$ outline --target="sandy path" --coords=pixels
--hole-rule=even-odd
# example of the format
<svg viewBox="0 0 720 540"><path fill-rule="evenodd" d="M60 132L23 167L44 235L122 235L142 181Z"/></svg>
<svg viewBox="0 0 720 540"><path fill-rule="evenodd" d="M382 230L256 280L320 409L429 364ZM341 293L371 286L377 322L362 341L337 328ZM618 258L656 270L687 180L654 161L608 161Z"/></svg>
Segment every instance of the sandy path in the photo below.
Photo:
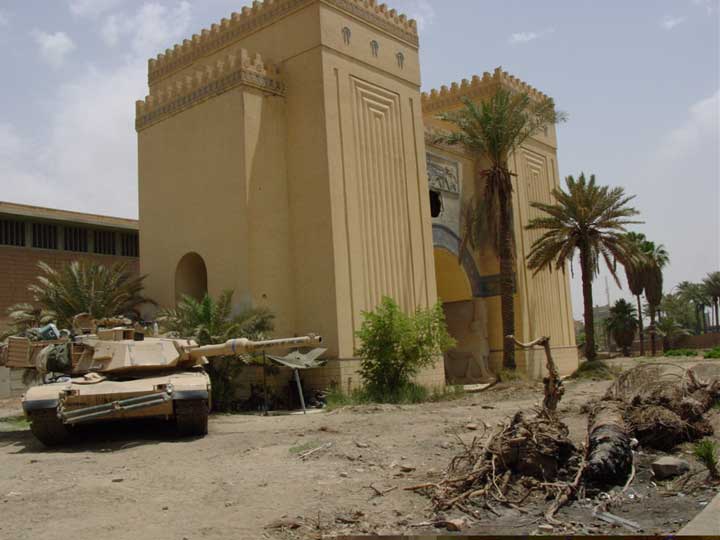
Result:
<svg viewBox="0 0 720 540"><path fill-rule="evenodd" d="M468 396L458 401L412 406L379 406L315 414L272 417L248 416L216 416L211 419L209 436L193 440L175 440L167 427L157 423L97 426L72 445L59 450L46 450L26 431L0 432L0 538L37 539L72 538L76 540L157 538L189 539L290 537L301 534L269 530L264 527L284 515L319 519L324 529L340 515L363 514L351 528L356 532L401 533L409 523L425 520L428 501L421 496L397 489L383 497L374 497L370 483L382 490L422 482L443 469L460 447L454 433L468 441L479 432L464 428L469 422L493 424L520 409L533 406L541 396L542 388L523 385ZM578 411L582 402L605 391L608 382L570 382L560 409L577 443L584 439L586 418ZM296 454L298 447L312 448L331 442L332 447L303 462ZM401 473L401 465L417 469L411 472Z"/></svg>

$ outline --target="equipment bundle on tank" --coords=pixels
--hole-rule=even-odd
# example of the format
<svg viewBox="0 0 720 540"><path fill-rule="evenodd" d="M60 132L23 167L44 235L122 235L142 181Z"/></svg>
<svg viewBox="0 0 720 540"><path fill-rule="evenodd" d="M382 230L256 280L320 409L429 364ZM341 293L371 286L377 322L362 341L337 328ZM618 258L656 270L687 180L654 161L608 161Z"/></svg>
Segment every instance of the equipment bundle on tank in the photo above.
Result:
<svg viewBox="0 0 720 540"><path fill-rule="evenodd" d="M193 340L145 336L143 332L127 326L100 328L84 328L91 333L73 336L63 334L54 329L39 336L9 338L2 362L8 367L38 370L46 384L31 387L23 397L23 408L30 422L33 434L46 445L60 444L68 439L75 425L108 420L157 417L175 421L179 434L185 436L201 436L207 433L208 417L211 401L211 381L204 369L209 357L230 356L272 350L318 346L323 339L314 335L281 339L254 341L243 338L229 340L223 344L198 346Z"/></svg>

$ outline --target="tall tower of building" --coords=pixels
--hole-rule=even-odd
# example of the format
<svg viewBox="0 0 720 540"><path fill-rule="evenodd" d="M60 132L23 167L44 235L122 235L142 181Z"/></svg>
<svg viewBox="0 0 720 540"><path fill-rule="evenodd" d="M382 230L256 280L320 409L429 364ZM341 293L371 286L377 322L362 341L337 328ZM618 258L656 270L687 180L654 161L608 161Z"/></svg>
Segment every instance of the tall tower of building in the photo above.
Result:
<svg viewBox="0 0 720 540"><path fill-rule="evenodd" d="M149 61L149 95L137 104L141 246L141 271L147 275L147 293L162 305L172 305L180 294L200 295L234 289L236 305L267 306L276 313L278 334L320 332L325 336L331 355L345 360L353 357L362 310L373 309L384 294L394 297L407 311L437 301L420 92L418 37L415 22L372 0L266 0L236 13ZM433 377L442 380L442 366Z"/></svg>

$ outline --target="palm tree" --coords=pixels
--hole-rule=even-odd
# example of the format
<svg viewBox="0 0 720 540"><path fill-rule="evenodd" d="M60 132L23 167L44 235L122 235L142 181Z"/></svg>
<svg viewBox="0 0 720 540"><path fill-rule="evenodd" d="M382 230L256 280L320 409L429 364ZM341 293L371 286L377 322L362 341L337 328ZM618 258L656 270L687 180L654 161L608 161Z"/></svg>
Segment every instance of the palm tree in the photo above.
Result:
<svg viewBox="0 0 720 540"><path fill-rule="evenodd" d="M610 309L608 318L605 321L606 327L616 343L622 350L624 356L630 356L630 347L632 346L639 323L634 306L630 303L623 299L619 299Z"/></svg>
<svg viewBox="0 0 720 540"><path fill-rule="evenodd" d="M123 262L108 267L92 262L80 262L76 261L56 269L43 262L37 263L42 273L37 278L37 282L29 285L28 290L32 293L35 303L51 314L58 325L67 328L71 327L73 317L81 313L86 313L96 319L121 315L137 314L137 307L142 303L154 303L142 295L144 276L136 276Z"/></svg>
<svg viewBox="0 0 720 540"><path fill-rule="evenodd" d="M716 331L720 331L720 320L719 316L720 306L720 271L716 271L708 274L703 282L707 295L711 298L714 310L715 328Z"/></svg>
<svg viewBox="0 0 720 540"><path fill-rule="evenodd" d="M656 356L655 322L657 309L661 302L663 297L663 269L669 262L669 255L663 245L655 245L655 243L650 241L643 242L642 249L646 259L645 272L645 295L649 305L650 317L651 355Z"/></svg>
<svg viewBox="0 0 720 540"><path fill-rule="evenodd" d="M642 244L647 240L643 233L630 232L626 234L626 238L633 251L633 256L626 261L622 261L625 269L628 286L631 292L636 297L639 327L640 351L640 356L644 356L644 341L643 314L641 302L641 296L645 290L644 258L642 255Z"/></svg>
<svg viewBox="0 0 720 540"><path fill-rule="evenodd" d="M690 332L679 322L673 316L664 316L657 324L656 333L661 336L663 343L663 347L665 351L675 347L679 340L684 337L690 335Z"/></svg>
<svg viewBox="0 0 720 540"><path fill-rule="evenodd" d="M689 302L694 306L695 316L695 333L698 335L704 331L705 313L706 306L710 305L712 301L708 295L704 284L694 283L687 281L683 281L676 286L679 296Z"/></svg>
<svg viewBox="0 0 720 540"><path fill-rule="evenodd" d="M586 335L586 358L593 361L596 357L593 314L592 281L598 272L600 259L604 260L619 286L616 270L616 261L629 260L633 251L625 236L625 226L640 222L629 219L639 211L627 205L635 196L627 196L622 187L597 186L594 174L588 181L582 173L576 181L571 175L566 178L567 191L555 188L552 193L557 202L553 204L532 202L531 206L540 210L546 215L531 219L526 229L547 231L534 242L528 257L528 267L536 273L545 268L565 270L567 263L571 263L576 250L579 254L584 301L584 323Z"/></svg>
<svg viewBox="0 0 720 540"><path fill-rule="evenodd" d="M0 342L10 336L21 334L30 329L40 327L55 321L55 314L47 310L28 303L20 303L9 307L7 310L7 326L6 331L0 334Z"/></svg>
<svg viewBox="0 0 720 540"><path fill-rule="evenodd" d="M207 294L200 300L184 295L175 308L162 310L157 318L162 324L164 330L175 336L191 338L201 345L223 343L231 338L242 337L255 340L264 338L274 327L273 323L274 315L266 308L248 308L234 316L232 312L232 303L233 291L223 291L216 300ZM234 358L215 358L208 367L213 389L213 409L220 411L230 411L235 395L235 378L242 365Z"/></svg>
<svg viewBox="0 0 720 540"><path fill-rule="evenodd" d="M499 87L488 99L476 104L465 97L463 109L443 114L440 119L454 124L458 130L437 137L437 141L445 144L462 146L475 157L475 190L472 199L462 212L464 216L460 254L464 252L468 243L478 250L489 237L500 261L500 287L503 336L515 335L514 322L515 260L512 221L512 175L509 164L510 157L529 138L539 133L548 126L565 120L565 114L555 110L554 102L550 99L531 99L527 94L514 92ZM516 369L514 344L505 338L503 349L503 368Z"/></svg>

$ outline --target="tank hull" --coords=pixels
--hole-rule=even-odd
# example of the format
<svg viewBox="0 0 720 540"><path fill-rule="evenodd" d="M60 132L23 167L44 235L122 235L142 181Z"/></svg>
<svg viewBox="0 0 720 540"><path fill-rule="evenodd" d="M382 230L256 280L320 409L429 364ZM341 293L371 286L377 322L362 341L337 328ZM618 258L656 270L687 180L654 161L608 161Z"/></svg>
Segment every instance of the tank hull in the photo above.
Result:
<svg viewBox="0 0 720 540"><path fill-rule="evenodd" d="M162 418L175 421L181 435L201 436L207 433L207 417L210 405L210 378L203 370L188 370L125 380L114 378L80 377L61 382L41 385L30 388L23 398L22 404L24 412L30 421L33 433L46 445L60 444L69 438L76 425L121 420L128 420L144 418Z"/></svg>

